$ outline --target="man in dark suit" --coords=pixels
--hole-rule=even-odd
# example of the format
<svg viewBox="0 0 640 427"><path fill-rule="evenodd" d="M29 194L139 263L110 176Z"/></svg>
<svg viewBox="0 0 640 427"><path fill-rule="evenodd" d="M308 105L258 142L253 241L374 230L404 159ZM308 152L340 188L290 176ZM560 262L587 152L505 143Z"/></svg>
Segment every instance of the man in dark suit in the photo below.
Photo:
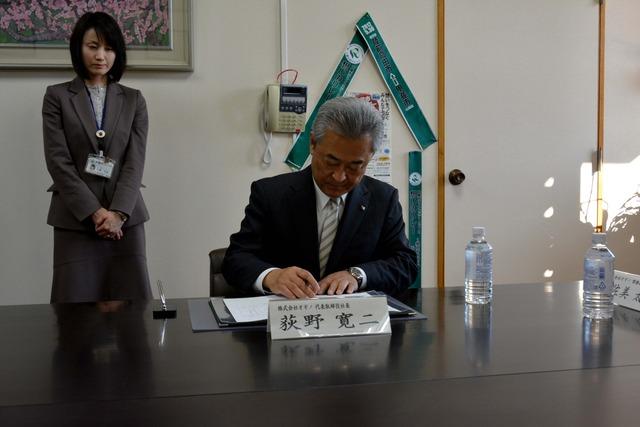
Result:
<svg viewBox="0 0 640 427"><path fill-rule="evenodd" d="M233 234L223 264L223 274L228 283L249 292L278 294L291 298L312 297L317 294L340 294L366 290L378 290L390 294L396 294L406 289L417 275L417 255L408 245L397 188L364 175L368 163L380 143L383 131L381 115L368 102L356 98L344 97L330 100L321 107L312 128L311 145L312 162L310 167L298 172L285 174L257 181L252 184L250 199L239 232Z"/></svg>

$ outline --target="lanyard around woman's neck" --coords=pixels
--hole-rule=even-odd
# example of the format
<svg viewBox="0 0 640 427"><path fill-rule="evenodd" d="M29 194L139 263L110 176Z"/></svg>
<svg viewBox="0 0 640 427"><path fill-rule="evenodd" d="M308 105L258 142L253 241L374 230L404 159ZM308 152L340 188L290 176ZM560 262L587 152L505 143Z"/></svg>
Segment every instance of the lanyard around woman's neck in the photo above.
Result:
<svg viewBox="0 0 640 427"><path fill-rule="evenodd" d="M98 139L98 143L101 147L104 143L104 139L106 136L106 132L104 131L104 127L106 115L106 110L107 102L106 104L107 92L107 87L105 87L104 105L102 111L101 118L99 122L96 116L96 112L92 97L88 87L85 84L85 88L87 92L93 113L93 115L95 122L97 131L96 132L96 136Z"/></svg>

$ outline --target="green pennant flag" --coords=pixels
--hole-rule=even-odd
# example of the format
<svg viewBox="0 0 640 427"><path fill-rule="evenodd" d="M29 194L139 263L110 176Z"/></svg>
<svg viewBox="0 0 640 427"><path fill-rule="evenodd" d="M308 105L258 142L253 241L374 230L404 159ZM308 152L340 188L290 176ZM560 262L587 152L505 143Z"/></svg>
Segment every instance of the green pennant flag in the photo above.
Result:
<svg viewBox="0 0 640 427"><path fill-rule="evenodd" d="M413 151L409 152L408 167L408 181L409 185L408 190L409 194L408 229L409 246L417 253L418 269L418 274L415 281L410 286L410 288L421 288L421 263L422 241L421 237L422 231L422 151Z"/></svg>
<svg viewBox="0 0 640 427"><path fill-rule="evenodd" d="M344 95L348 87L364 58L368 50L371 50L374 61L393 97L405 122L419 146L423 150L436 141L435 137L416 100L390 54L383 39L369 14L365 13L356 26L356 31L344 54L310 116L307 121L305 128L296 139L285 160L292 169L301 169L309 157L311 126L317 114L318 110L327 100Z"/></svg>
<svg viewBox="0 0 640 427"><path fill-rule="evenodd" d="M356 27L363 37L369 48L377 66L399 109L405 122L422 151L437 140L418 104L386 46L382 37L369 14L367 12L358 22Z"/></svg>
<svg viewBox="0 0 640 427"><path fill-rule="evenodd" d="M296 139L285 161L288 165L294 169L301 169L305 163L310 154L310 142L311 128L320 107L328 100L344 95L349 85L365 56L368 49L359 33L356 33L347 47L342 58L314 109L307 121L304 129Z"/></svg>

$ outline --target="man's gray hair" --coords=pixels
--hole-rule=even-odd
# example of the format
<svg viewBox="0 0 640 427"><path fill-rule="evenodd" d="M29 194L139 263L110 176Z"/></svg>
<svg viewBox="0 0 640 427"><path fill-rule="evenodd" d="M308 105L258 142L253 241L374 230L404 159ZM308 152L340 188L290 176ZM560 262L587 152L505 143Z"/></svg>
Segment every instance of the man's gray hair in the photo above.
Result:
<svg viewBox="0 0 640 427"><path fill-rule="evenodd" d="M325 102L321 107L312 126L312 131L316 142L320 144L327 130L330 130L344 137L351 139L356 139L364 137L368 135L372 138L373 152L377 151L382 143L383 133L383 124L381 114L371 103L364 99L352 97L338 97Z"/></svg>

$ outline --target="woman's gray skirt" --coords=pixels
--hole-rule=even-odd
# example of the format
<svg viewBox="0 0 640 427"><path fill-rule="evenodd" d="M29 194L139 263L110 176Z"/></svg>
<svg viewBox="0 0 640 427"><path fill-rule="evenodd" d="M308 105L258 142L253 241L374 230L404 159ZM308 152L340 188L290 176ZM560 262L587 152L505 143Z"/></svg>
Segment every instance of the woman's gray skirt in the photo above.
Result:
<svg viewBox="0 0 640 427"><path fill-rule="evenodd" d="M101 238L95 233L54 228L54 247L53 280L51 296L51 303L86 302L112 300L131 300L150 299L151 295L146 258L144 222L124 229L122 240L110 240Z"/></svg>

